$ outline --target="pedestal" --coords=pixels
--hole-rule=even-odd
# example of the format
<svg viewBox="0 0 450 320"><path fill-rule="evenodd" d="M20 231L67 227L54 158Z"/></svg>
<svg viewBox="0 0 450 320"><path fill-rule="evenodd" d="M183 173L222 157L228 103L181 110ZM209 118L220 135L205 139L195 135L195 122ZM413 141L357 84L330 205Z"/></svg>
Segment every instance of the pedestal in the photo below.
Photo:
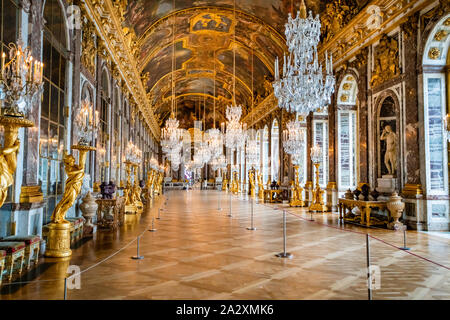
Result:
<svg viewBox="0 0 450 320"><path fill-rule="evenodd" d="M52 223L48 225L48 234L47 239L45 256L48 257L62 258L71 256L72 253L70 247L70 230L71 226L69 222L64 223L59 223L61 224Z"/></svg>
<svg viewBox="0 0 450 320"><path fill-rule="evenodd" d="M335 212L338 211L338 205L337 207L338 201L338 193L337 186L335 182L329 182L326 189L326 203L329 211Z"/></svg>
<svg viewBox="0 0 450 320"><path fill-rule="evenodd" d="M383 193L392 194L396 189L396 179L391 175L385 175L381 177L383 178L378 178L377 181L377 186L376 190L381 193Z"/></svg>

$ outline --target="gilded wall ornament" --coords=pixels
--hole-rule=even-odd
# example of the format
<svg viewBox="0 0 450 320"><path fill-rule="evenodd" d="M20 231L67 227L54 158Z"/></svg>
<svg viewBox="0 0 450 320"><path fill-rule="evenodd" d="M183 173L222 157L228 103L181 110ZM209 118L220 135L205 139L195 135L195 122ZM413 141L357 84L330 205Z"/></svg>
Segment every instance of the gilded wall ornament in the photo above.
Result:
<svg viewBox="0 0 450 320"><path fill-rule="evenodd" d="M371 79L370 84L372 88L377 86L399 75L400 74L399 65L399 52L398 41L385 35L383 35L377 48L374 55L375 61L375 68Z"/></svg>
<svg viewBox="0 0 450 320"><path fill-rule="evenodd" d="M341 102L347 102L349 98L350 97L346 94L342 94L340 98Z"/></svg>
<svg viewBox="0 0 450 320"><path fill-rule="evenodd" d="M81 62L89 72L93 75L95 74L95 59L96 55L95 38L95 26L85 17L82 24L82 51Z"/></svg>
<svg viewBox="0 0 450 320"><path fill-rule="evenodd" d="M358 12L358 3L354 0L334 0L326 4L325 14L321 15L321 20L323 28L323 32L322 33L324 41L325 42L329 41L332 37L342 30L343 26L347 24Z"/></svg>
<svg viewBox="0 0 450 320"><path fill-rule="evenodd" d="M444 41L448 34L448 32L444 30L441 30L437 32L434 37L434 40L439 41Z"/></svg>
<svg viewBox="0 0 450 320"><path fill-rule="evenodd" d="M351 84L349 83L344 83L343 86L343 90L350 90L351 88Z"/></svg>
<svg viewBox="0 0 450 320"><path fill-rule="evenodd" d="M428 55L430 59L435 60L439 59L439 58L441 54L440 50L439 49L439 48L434 47L430 49Z"/></svg>

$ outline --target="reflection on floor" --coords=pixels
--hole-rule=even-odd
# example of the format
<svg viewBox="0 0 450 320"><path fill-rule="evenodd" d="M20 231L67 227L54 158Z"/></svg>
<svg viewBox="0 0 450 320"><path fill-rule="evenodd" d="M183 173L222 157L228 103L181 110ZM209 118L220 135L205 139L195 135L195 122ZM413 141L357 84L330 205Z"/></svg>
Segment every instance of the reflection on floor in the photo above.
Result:
<svg viewBox="0 0 450 320"><path fill-rule="evenodd" d="M169 199L160 220L155 220L156 232L146 232L153 217L157 217L159 206L164 205L164 199L160 198L141 216L127 216L128 223L115 233L98 232L93 241L88 241L73 251L71 260L55 262L44 258L39 267L23 281L33 281L19 285L7 285L1 289L0 299L63 299L64 277L69 264L79 266L81 270L80 289L68 290L68 299L367 299L365 234L366 232L395 246L403 246L403 233L380 229L366 229L350 225L343 226L338 223L337 214L316 214L314 222L308 221L310 215L302 208L287 208L287 248L293 255L292 259L281 259L273 256L282 250L282 211L273 209L284 206L255 204L254 209L256 231L249 231L251 206L247 198L229 195L219 191L173 191L166 194ZM381 268L381 288L373 292L373 299L450 299L450 274L449 270L378 241L371 240L371 262ZM450 239L419 232L407 231L407 240L412 253L450 267ZM144 260L130 260L136 251L136 236L142 233L140 247ZM233 216L228 218L230 199ZM117 254L105 261L100 261L115 253Z"/></svg>

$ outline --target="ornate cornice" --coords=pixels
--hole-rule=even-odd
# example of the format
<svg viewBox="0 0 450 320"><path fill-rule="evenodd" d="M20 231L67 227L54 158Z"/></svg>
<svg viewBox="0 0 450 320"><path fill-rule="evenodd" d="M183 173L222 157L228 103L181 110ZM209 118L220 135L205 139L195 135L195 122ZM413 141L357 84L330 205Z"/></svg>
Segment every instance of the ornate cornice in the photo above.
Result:
<svg viewBox="0 0 450 320"><path fill-rule="evenodd" d="M273 112L278 108L278 102L276 98L272 92L270 95L266 97L263 101L244 117L242 121L246 123L248 127L254 126L257 123L262 120Z"/></svg>
<svg viewBox="0 0 450 320"><path fill-rule="evenodd" d="M152 106L148 98L137 67L135 49L135 42L132 41L129 34L125 34L121 24L121 18L114 13L117 9L110 0L84 0L85 8L90 20L95 24L99 35L104 42L105 49L109 52L111 58L115 63L117 70L120 74L133 99L144 116L146 122L150 128L151 133L159 142L160 134L160 128L154 114Z"/></svg>
<svg viewBox="0 0 450 320"><path fill-rule="evenodd" d="M394 0L373 0L355 17L333 37L327 42L322 44L319 53L324 56L325 51L332 52L334 61L334 68L338 67L357 54L360 49L376 42L383 34L387 34L407 21L408 17L436 1L432 0L418 0L414 1ZM374 8L379 8L379 11L373 11ZM377 19L379 23L377 26Z"/></svg>

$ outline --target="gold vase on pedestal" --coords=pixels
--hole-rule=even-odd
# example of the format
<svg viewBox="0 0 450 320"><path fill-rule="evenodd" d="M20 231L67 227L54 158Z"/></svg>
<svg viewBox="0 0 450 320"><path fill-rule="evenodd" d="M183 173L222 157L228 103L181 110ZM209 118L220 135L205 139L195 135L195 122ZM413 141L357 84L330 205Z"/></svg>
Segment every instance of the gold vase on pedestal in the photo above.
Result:
<svg viewBox="0 0 450 320"><path fill-rule="evenodd" d="M319 168L320 164L319 162L315 163L314 164L316 170L316 185L312 192L313 194L313 202L309 208L309 211L323 212L327 212L327 207L328 206L324 205L323 198L324 190L321 189L319 183Z"/></svg>
<svg viewBox="0 0 450 320"><path fill-rule="evenodd" d="M131 169L134 163L130 161L125 161L126 175L126 185L124 189L125 207L125 213L128 214L135 214L137 213L137 209L134 203L134 196L133 187L131 183Z"/></svg>
<svg viewBox="0 0 450 320"><path fill-rule="evenodd" d="M20 141L18 138L18 132L20 127L32 127L34 126L33 122L22 117L6 116L1 115L0 118L0 123L4 128L4 144L0 152L0 207L3 205L6 198L8 189L14 183L14 176L17 165L17 156L20 146Z"/></svg>
<svg viewBox="0 0 450 320"><path fill-rule="evenodd" d="M292 207L303 207L305 204L302 195L303 189L300 185L299 176L299 167L300 166L296 165L294 167L295 173L294 186L293 184L292 197L290 203L291 208Z"/></svg>
<svg viewBox="0 0 450 320"><path fill-rule="evenodd" d="M70 249L70 231L71 225L69 221L65 220L65 216L67 212L74 203L81 190L84 174L87 152L97 150L94 147L81 145L76 145L71 148L73 150L79 150L79 163L75 165L75 158L71 155L64 154L64 168L68 177L65 184L64 194L54 210L51 218L51 222L48 226L49 232L48 232L45 256L47 257L62 258L71 256L72 253Z"/></svg>

